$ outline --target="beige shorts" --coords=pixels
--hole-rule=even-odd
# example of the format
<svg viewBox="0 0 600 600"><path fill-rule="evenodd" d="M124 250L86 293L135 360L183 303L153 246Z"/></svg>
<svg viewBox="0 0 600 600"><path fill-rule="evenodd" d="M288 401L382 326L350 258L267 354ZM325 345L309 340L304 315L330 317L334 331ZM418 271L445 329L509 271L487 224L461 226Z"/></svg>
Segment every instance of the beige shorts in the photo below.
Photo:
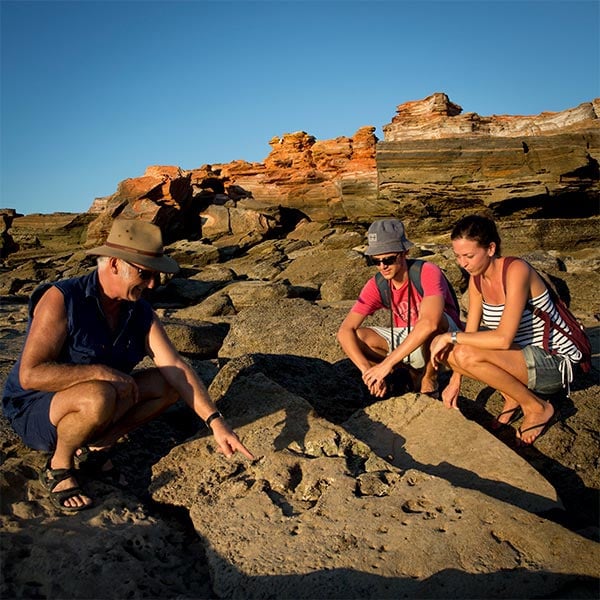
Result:
<svg viewBox="0 0 600 600"><path fill-rule="evenodd" d="M388 355L392 347L392 334L393 336L393 347L396 348L404 341L408 334L408 327L394 327L392 331L390 327L371 326L367 327L372 330L385 340L388 346ZM416 369L420 369L424 368L426 363L422 346L413 351L411 354L403 358L401 362L406 365ZM446 313L444 313L447 319L449 326L448 331L459 331L459 328L450 316Z"/></svg>

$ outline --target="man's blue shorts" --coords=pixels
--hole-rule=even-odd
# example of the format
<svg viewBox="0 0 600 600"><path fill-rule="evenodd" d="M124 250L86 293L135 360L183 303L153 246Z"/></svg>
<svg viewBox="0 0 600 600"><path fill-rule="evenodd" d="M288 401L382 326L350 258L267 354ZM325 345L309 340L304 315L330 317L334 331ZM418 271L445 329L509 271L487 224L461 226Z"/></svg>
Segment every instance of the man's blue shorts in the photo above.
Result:
<svg viewBox="0 0 600 600"><path fill-rule="evenodd" d="M51 401L54 396L55 392L39 392L36 397L28 406L26 410L12 419L11 424L13 428L27 446L35 450L48 451L52 451L55 449L57 440L57 432L56 428L50 421L49 413Z"/></svg>

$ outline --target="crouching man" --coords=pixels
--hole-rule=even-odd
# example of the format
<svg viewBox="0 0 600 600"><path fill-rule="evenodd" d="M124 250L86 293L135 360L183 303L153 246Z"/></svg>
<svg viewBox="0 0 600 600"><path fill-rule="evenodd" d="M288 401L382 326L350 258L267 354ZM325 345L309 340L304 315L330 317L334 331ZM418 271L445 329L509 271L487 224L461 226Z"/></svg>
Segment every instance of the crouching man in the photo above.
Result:
<svg viewBox="0 0 600 600"><path fill-rule="evenodd" d="M381 399L389 393L389 377L395 369L405 369L410 376L414 390L436 396L438 392L437 372L429 362L429 344L437 334L447 331L458 331L461 326L459 310L449 283L437 265L422 260L418 285L409 278L408 250L415 245L407 239L403 223L395 218L375 221L368 229L368 246L365 253L378 268L380 284L374 276L365 284L356 302L340 326L337 337L345 353L361 372L363 381L372 395ZM391 312L390 327L362 326L364 319L377 311L386 308Z"/></svg>
<svg viewBox="0 0 600 600"><path fill-rule="evenodd" d="M220 451L228 457L239 451L249 459L253 458L217 410L203 383L172 345L158 317L142 294L146 288L153 288L159 273L175 273L178 269L177 263L163 253L162 235L158 227L145 221L116 219L104 245L86 252L98 256L97 268L89 274L40 286L32 294L27 335L22 353L7 379L3 397L3 413L25 444L34 449L48 452L50 456L39 477L54 506L65 512L76 512L92 506L92 499L79 485L73 464L96 465L100 473L108 474L113 466L108 453L120 437L157 416L181 397L212 430ZM155 368L134 372L134 368L147 354L154 360Z"/></svg>

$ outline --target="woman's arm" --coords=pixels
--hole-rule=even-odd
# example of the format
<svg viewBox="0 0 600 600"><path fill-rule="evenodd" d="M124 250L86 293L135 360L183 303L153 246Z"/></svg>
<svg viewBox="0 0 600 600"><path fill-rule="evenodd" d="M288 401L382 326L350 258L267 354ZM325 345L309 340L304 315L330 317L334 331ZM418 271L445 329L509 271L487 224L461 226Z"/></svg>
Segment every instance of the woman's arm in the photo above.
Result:
<svg viewBox="0 0 600 600"><path fill-rule="evenodd" d="M478 331L479 326L483 312L482 307L483 298L478 292L472 279L469 284L469 294L470 302L475 301L473 309L469 306L466 332L458 332L457 338L458 344L465 344L482 349L501 350L506 350L512 347L526 304L531 295L530 291L533 271L525 261L515 260L509 266L506 273L506 283L504 309L498 327L492 330ZM500 265L491 284L495 289L502 289L502 275ZM472 310L478 311L471 316ZM477 320L477 327L473 326Z"/></svg>

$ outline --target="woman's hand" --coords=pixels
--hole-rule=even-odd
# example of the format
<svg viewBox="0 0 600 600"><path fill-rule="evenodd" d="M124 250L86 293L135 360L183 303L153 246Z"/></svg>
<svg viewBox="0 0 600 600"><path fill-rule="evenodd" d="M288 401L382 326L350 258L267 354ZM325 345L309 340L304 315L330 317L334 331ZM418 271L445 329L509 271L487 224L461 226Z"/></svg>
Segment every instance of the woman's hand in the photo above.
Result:
<svg viewBox="0 0 600 600"><path fill-rule="evenodd" d="M430 360L433 367L437 369L440 363L446 363L448 355L452 347L452 343L450 333L446 332L435 337L430 344Z"/></svg>
<svg viewBox="0 0 600 600"><path fill-rule="evenodd" d="M448 385L442 392L442 397L443 405L447 408L453 408L458 409L458 400L460 389L461 379L461 375L457 373L453 373Z"/></svg>

